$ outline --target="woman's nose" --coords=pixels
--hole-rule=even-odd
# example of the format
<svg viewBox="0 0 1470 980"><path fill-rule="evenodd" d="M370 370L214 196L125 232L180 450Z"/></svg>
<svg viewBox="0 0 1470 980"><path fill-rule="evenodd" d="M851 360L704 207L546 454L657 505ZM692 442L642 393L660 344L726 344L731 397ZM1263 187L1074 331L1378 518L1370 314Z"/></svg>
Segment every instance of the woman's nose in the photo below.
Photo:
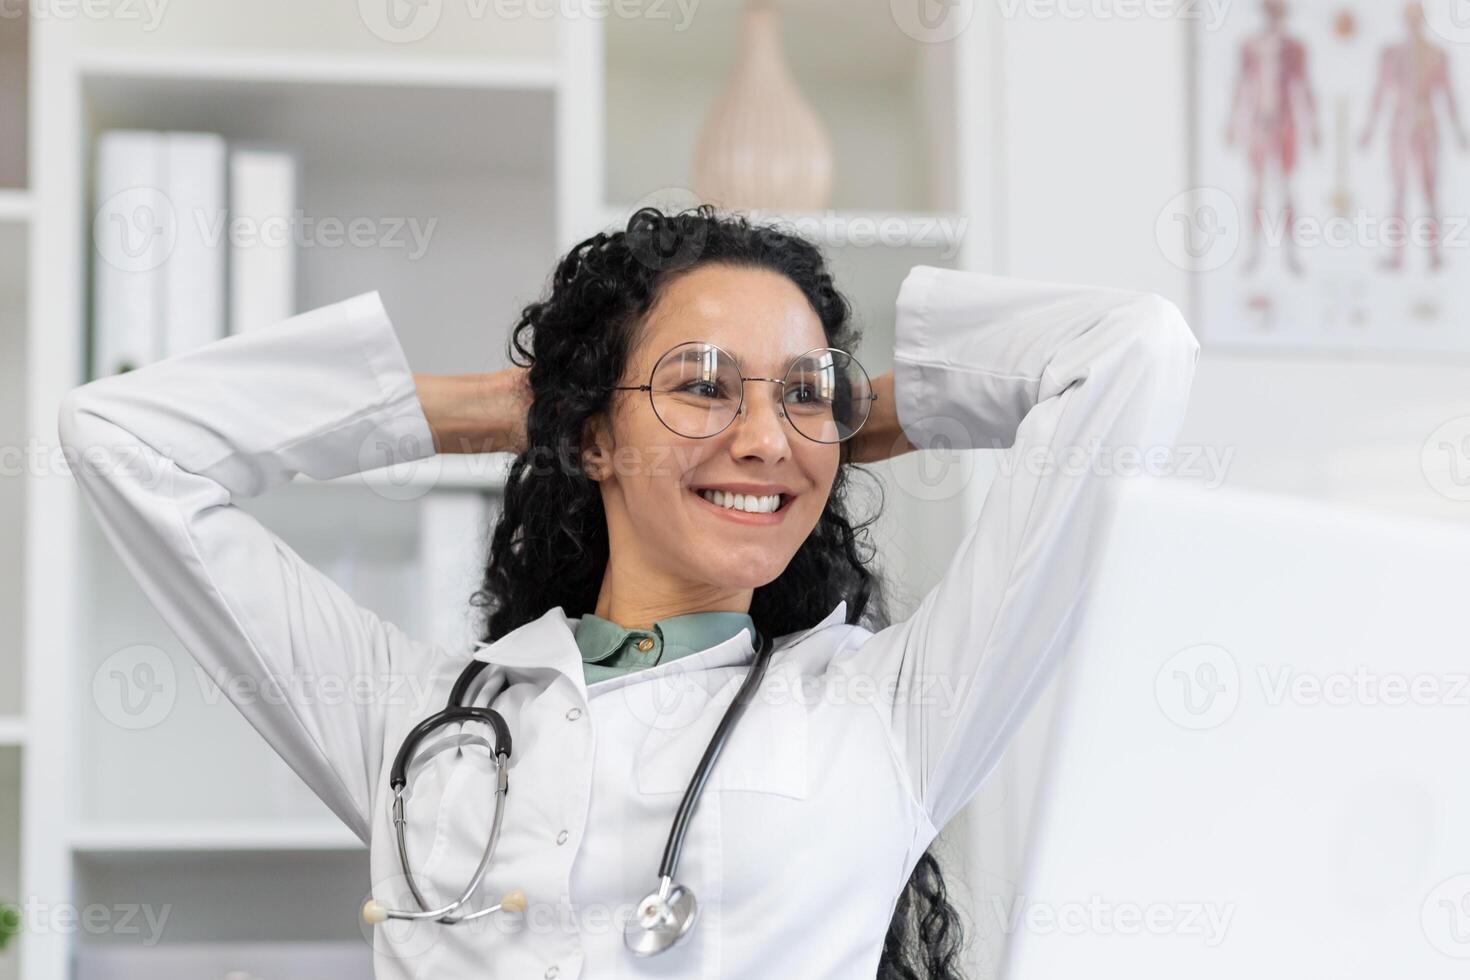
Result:
<svg viewBox="0 0 1470 980"><path fill-rule="evenodd" d="M747 383L754 386L747 389L747 397L742 400L738 415L737 447L753 440L760 446L766 447L767 454L771 451L783 452L788 450L789 444L785 415L781 403L782 386L762 379L752 379Z"/></svg>

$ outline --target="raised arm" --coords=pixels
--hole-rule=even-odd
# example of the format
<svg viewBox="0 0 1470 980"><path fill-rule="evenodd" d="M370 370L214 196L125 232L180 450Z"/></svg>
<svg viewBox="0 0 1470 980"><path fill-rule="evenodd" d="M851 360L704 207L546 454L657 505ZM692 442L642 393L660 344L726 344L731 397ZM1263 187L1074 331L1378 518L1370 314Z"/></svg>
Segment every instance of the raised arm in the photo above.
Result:
<svg viewBox="0 0 1470 980"><path fill-rule="evenodd" d="M60 407L59 430L81 489L108 539L163 619L210 677L243 678L297 692L300 682L335 685L307 698L260 697L235 702L250 722L358 837L368 838L370 804L380 769L385 726L392 711L420 712L428 706L342 695L357 690L417 691L420 685L390 683L395 676L417 676L436 652L410 640L400 629L355 604L345 592L235 503L287 483L297 472L326 479L433 454L432 437L399 343L377 294L368 293L69 391Z"/></svg>
<svg viewBox="0 0 1470 980"><path fill-rule="evenodd" d="M1442 91L1448 116L1454 128L1458 144L1462 150L1470 147L1470 136L1467 132L1461 115L1450 64L1449 57L1442 52L1437 57L1437 71L1438 87Z"/></svg>
<svg viewBox="0 0 1470 980"><path fill-rule="evenodd" d="M939 444L1008 449L977 521L964 532L945 574L908 619L885 628L833 662L850 682L885 694L876 701L917 799L939 829L967 802L996 761L1073 638L1120 482L1171 447L1186 407L1199 347L1176 307L1156 295L1039 282L920 266L911 271L899 291L894 375L897 412L907 439L922 450Z"/></svg>

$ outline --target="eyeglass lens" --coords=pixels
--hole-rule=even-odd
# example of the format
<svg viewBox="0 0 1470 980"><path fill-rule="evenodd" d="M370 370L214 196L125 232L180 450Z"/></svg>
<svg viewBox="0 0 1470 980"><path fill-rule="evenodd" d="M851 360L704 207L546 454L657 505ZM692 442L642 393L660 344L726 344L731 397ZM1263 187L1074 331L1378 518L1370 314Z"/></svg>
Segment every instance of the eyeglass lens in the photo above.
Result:
<svg viewBox="0 0 1470 980"><path fill-rule="evenodd" d="M652 379L652 400L656 414L672 431L692 439L717 435L733 421L741 404L742 384L740 367L734 358L709 343L691 342L671 348L655 366ZM835 349L819 349L800 356L790 367L781 390L783 413L800 434L817 442L836 443L851 437L865 421L871 404L870 380L859 362L849 354Z"/></svg>

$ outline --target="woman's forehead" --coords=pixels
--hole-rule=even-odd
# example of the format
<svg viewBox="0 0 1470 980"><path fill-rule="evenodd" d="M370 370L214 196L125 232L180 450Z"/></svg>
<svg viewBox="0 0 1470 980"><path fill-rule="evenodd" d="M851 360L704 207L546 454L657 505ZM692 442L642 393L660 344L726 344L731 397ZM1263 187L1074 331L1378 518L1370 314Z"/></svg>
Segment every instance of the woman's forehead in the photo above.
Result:
<svg viewBox="0 0 1470 980"><path fill-rule="evenodd" d="M736 357L745 371L785 368L799 354L827 344L821 322L800 289L788 277L773 271L711 264L694 270L669 282L643 324L634 361L648 368L668 349L682 342L697 340L715 344Z"/></svg>

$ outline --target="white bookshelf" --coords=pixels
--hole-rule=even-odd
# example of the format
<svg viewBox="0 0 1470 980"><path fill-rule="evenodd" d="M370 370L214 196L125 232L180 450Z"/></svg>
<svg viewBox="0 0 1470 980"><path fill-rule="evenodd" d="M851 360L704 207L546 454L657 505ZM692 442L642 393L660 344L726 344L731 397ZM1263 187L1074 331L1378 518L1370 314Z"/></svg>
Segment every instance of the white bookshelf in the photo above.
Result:
<svg viewBox="0 0 1470 980"><path fill-rule="evenodd" d="M23 396L26 436L54 447L56 407L63 393L86 379L91 278L91 161L97 135L107 128L195 129L295 146L302 161L301 207L307 215L437 218L429 250L415 259L388 247L302 250L300 309L379 289L415 371L456 373L505 367L507 332L521 306L540 295L556 257L577 240L624 220L633 203L660 189L686 187L694 130L729 66L736 3L704 0L688 36L621 18L494 22L495 4L468 21L461 5L443 4L439 28L413 43L389 43L366 28L353 3L306 9L288 0L262 0L247 9L223 0L190 0L147 32L120 23L52 18L30 24L32 135L29 190L0 190L1 341L20 350L9 389ZM361 941L355 916L368 887L363 847L278 759L222 695L212 691L114 556L66 473L40 472L25 480L28 530L14 617L0 617L0 666L24 676L24 699L0 703L0 760L26 753L17 775L24 840L7 841L0 812L0 888L6 887L4 855L21 853L25 892L77 903L172 903L186 917L163 938L166 943ZM972 30L950 45L920 45L896 30L884 4L864 13L826 1L790 5L788 51L821 51L798 59L798 80L832 129L839 173L833 211L785 216L826 246L865 336L860 355L875 375L891 368L893 296L912 264L986 268L991 257L989 172L977 148L991 138L985 31ZM413 632L433 629L415 591L435 503L477 496L494 508L509 456L448 457L327 481L305 479L244 505L363 603ZM137 732L118 726L99 705L93 683L119 649L147 645L177 678L177 698L164 721ZM130 940L53 931L23 937L22 980L64 980L79 946ZM923 580L923 546L899 545L894 581ZM958 499L953 520L930 511L940 551L955 520L968 520L975 501ZM889 467L877 468L889 485L887 534L906 521ZM8 621L33 627L4 634Z"/></svg>
<svg viewBox="0 0 1470 980"><path fill-rule="evenodd" d="M365 850L365 846L334 817L320 819L266 823L234 820L198 821L171 821L164 819L146 822L126 821L115 823L95 822L79 825L69 838L73 853L99 856L137 854L318 851L323 852Z"/></svg>
<svg viewBox="0 0 1470 980"><path fill-rule="evenodd" d="M26 191L15 189L0 189L0 224L7 225L13 225L25 223L29 220L31 212L31 203L29 195Z"/></svg>
<svg viewBox="0 0 1470 980"><path fill-rule="evenodd" d="M556 65L549 59L490 58L463 56L378 55L289 51L277 49L223 52L202 47L145 51L135 49L119 50L103 47L82 52L77 59L79 69L86 74L105 77L272 84L331 85L499 91L522 90L554 91L556 84Z"/></svg>
<svg viewBox="0 0 1470 980"><path fill-rule="evenodd" d="M409 464L404 464L326 480L317 480L299 474L295 481L302 486L334 490L346 487L362 487L386 494L401 493L409 496L432 488L451 490L480 490L499 493L503 488L513 456L507 453L476 455L452 454L432 457Z"/></svg>
<svg viewBox="0 0 1470 980"><path fill-rule="evenodd" d="M30 121L29 98L29 16L25 6L0 19L0 443L7 451L0 474L0 904L23 903L28 882L22 872L22 815L28 729L24 685L28 674L23 617L27 539L25 534L28 456L25 452L29 337L30 221L33 211L28 161ZM0 980L14 980L21 975L18 942L0 954Z"/></svg>
<svg viewBox="0 0 1470 980"><path fill-rule="evenodd" d="M26 734L26 727L24 718L17 715L0 716L0 748L17 748L24 745Z"/></svg>
<svg viewBox="0 0 1470 980"><path fill-rule="evenodd" d="M7 743L4 739L4 729L0 727L0 903L18 902L23 894L20 871L20 788L22 753L17 742ZM19 975L15 944L4 953L0 953L0 977L11 980Z"/></svg>

